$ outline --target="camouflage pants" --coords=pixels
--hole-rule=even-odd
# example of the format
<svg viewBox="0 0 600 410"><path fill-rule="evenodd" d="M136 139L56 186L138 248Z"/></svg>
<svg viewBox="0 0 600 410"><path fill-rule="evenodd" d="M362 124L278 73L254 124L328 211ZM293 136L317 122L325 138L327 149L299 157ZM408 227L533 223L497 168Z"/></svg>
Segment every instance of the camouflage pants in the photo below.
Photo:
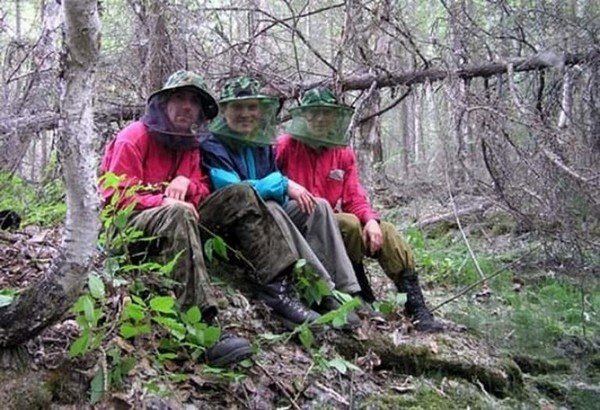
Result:
<svg viewBox="0 0 600 410"><path fill-rule="evenodd" d="M339 233L333 211L328 203L318 198L314 212L309 215L301 211L296 201L292 200L283 207L272 201L268 201L269 207L282 227L288 231L300 256L306 260L315 270L319 276L329 283L330 287L348 293L354 293L360 291L360 287L358 283L351 263L345 251L343 241Z"/></svg>
<svg viewBox="0 0 600 410"><path fill-rule="evenodd" d="M387 222L381 222L380 225L383 236L383 244L381 249L375 256L386 275L398 286L402 273L406 270L414 270L414 256L410 247L393 225ZM337 213L335 215L350 259L355 263L361 263L364 256L370 256L362 240L362 226L359 220L355 215L348 213Z"/></svg>
<svg viewBox="0 0 600 410"><path fill-rule="evenodd" d="M182 205L174 204L149 209L134 213L130 219L129 225L143 231L146 236L154 236L158 239L153 243L157 249L157 255L152 255L157 258L159 262L165 264L173 259L176 255L180 254L172 272L171 277L179 283L175 290L180 304L185 307L195 305L204 308L215 305L204 261L199 229L195 217L190 209Z"/></svg>
<svg viewBox="0 0 600 410"><path fill-rule="evenodd" d="M281 229L266 204L250 186L245 184L234 184L218 190L202 202L199 207L200 221L206 228L222 237L231 246L240 250L243 256L251 262L255 269L252 280L261 284L270 283L274 278L285 271L300 258L287 231Z"/></svg>

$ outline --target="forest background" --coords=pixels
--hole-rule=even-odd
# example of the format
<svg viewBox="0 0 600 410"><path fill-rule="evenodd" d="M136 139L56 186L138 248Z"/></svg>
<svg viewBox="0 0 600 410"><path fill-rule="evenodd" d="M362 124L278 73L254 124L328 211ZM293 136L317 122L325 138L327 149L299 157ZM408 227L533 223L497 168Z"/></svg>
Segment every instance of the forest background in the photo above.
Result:
<svg viewBox="0 0 600 410"><path fill-rule="evenodd" d="M94 189L97 163L104 147L117 131L143 112L145 97L160 86L168 74L183 67L201 73L214 91L229 77L247 73L261 79L284 105L280 115L282 130L302 91L316 85L330 85L355 112L350 142L358 156L363 182L385 217L403 229L416 251L420 272L434 306L469 286L473 288L435 313L469 327L469 332L510 357L535 381L526 378L527 395L506 399L483 394L474 399L492 407L514 400L585 409L598 398L599 334L600 296L598 292L600 168L599 5L591 0L549 1L256 1L56 1L14 0L0 4L0 55L2 62L0 136L0 210L12 209L24 218L15 233L2 233L0 324L9 323L0 333L0 346L21 345L61 318L88 280L90 262L103 275L96 248L98 204ZM410 390L392 389L390 403L445 399L459 403L444 381L451 371L435 377L417 366ZM29 294L46 314L38 324L18 319L18 293ZM369 266L377 295L394 307L402 306L376 266ZM341 391L357 382L334 365L319 367L319 377L338 380ZM358 395L355 403L342 394L336 405L369 405L376 388ZM278 400L312 406L319 400L292 395ZM56 307L43 297L56 291ZM67 338L68 343L77 336L77 328Z"/></svg>

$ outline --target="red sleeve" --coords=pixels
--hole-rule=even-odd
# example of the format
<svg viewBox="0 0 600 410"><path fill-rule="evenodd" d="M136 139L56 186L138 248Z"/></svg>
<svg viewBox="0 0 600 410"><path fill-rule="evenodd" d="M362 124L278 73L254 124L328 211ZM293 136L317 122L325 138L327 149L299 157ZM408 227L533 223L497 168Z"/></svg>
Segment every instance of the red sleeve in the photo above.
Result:
<svg viewBox="0 0 600 410"><path fill-rule="evenodd" d="M289 139L285 134L277 139L274 149L276 158L276 162L278 167L284 175L287 173L287 163L288 165L287 156L287 152L286 147L288 143Z"/></svg>
<svg viewBox="0 0 600 410"><path fill-rule="evenodd" d="M116 140L113 147L111 160L106 171L111 172L119 176L126 176L120 183L118 189L121 193L133 186L143 183L142 155L138 146L128 141ZM123 198L119 203L119 207L123 207L135 201L136 203L135 209L141 210L160 206L163 197L161 192L138 192L127 198ZM105 201L109 201L115 191L114 189L102 189L102 196Z"/></svg>
<svg viewBox="0 0 600 410"><path fill-rule="evenodd" d="M187 170L181 170L179 174L187 177L190 179L190 183L186 197L186 201L192 203L196 208L200 202L210 194L210 187L208 177L202 173L200 166L200 150L193 150L187 158L186 164L187 166Z"/></svg>
<svg viewBox="0 0 600 410"><path fill-rule="evenodd" d="M374 219L379 220L379 215L371 206L364 189L360 183L355 154L350 148L343 149L343 160L345 173L344 176L344 183L342 195L342 211L354 214L358 217L362 224L366 224L369 220Z"/></svg>

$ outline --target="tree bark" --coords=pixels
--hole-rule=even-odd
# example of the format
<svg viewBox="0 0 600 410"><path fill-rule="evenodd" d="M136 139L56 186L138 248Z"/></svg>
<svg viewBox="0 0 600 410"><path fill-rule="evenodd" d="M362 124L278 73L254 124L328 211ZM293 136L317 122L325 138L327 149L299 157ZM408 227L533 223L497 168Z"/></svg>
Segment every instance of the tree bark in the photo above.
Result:
<svg viewBox="0 0 600 410"><path fill-rule="evenodd" d="M95 243L99 227L97 219L99 201L95 190L95 173L96 161L93 149L93 100L95 69L99 54L100 24L96 0L63 0L62 5L65 18L64 30L65 55L59 122L58 150L66 189L67 213L60 257L55 260L47 276L41 283L27 289L15 299L11 305L0 308L0 347L14 347L35 336L61 316L79 294L87 278L89 265L95 252Z"/></svg>

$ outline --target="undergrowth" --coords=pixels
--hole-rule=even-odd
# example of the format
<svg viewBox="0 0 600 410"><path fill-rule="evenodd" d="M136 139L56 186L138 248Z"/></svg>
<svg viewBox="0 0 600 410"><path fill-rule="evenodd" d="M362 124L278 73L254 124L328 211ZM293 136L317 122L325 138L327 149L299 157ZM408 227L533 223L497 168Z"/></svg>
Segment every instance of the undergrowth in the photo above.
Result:
<svg viewBox="0 0 600 410"><path fill-rule="evenodd" d="M43 184L32 184L16 176L5 173L0 173L0 190L4 194L0 198L0 210L8 209L16 212L22 217L22 226L33 224L45 227L53 226L63 221L65 217L67 208L65 200L64 185L60 179L51 180Z"/></svg>
<svg viewBox="0 0 600 410"><path fill-rule="evenodd" d="M561 342L569 338L580 338L584 340L592 340L600 336L600 282L592 276L574 281L572 277L560 276L553 272L547 273L541 270L532 274L518 273L505 268L509 262L518 258L519 254L499 255L479 250L475 252L478 264L484 276L499 273L490 280L483 282L464 242L459 236L452 232L432 237L425 236L422 232L414 229L407 232L407 238L413 247L419 272L425 282L444 288L444 300L456 294L462 289L477 282L482 282L465 294L443 307L444 315L448 318L462 324L495 347L519 353L550 358L563 354L559 348ZM477 243L477 238L470 238L474 247Z"/></svg>

